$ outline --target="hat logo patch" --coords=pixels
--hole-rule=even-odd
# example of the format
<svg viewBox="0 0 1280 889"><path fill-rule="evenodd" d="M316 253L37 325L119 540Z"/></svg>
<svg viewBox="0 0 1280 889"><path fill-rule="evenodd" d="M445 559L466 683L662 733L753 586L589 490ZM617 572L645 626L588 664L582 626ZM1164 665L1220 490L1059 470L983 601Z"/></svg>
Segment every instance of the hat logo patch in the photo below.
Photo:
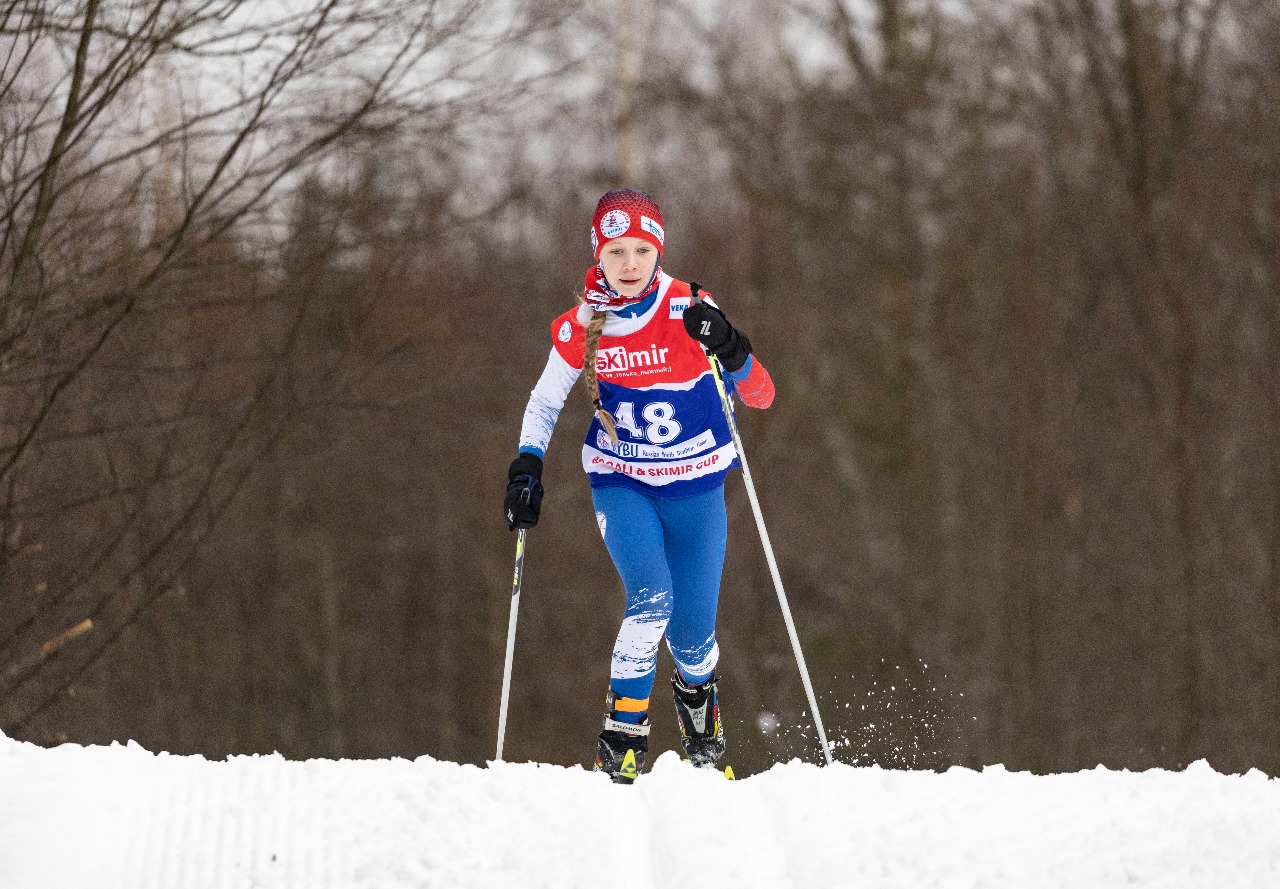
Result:
<svg viewBox="0 0 1280 889"><path fill-rule="evenodd" d="M655 236L659 244L664 244L664 230L661 224L648 216L642 215L641 220L640 227Z"/></svg>
<svg viewBox="0 0 1280 889"><path fill-rule="evenodd" d="M612 239L622 236L630 228L631 220L629 214L621 210L611 210L602 217L600 223L600 232L606 240Z"/></svg>
<svg viewBox="0 0 1280 889"><path fill-rule="evenodd" d="M571 339L572 331L569 321L565 320L563 323L558 332L558 338L560 342L567 342Z"/></svg>

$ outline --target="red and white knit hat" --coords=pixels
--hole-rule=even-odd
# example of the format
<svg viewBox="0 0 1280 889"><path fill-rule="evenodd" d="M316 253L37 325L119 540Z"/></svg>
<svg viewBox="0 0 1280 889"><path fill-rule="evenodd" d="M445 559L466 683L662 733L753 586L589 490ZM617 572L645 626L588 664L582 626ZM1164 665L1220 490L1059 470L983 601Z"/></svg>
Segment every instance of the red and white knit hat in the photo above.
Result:
<svg viewBox="0 0 1280 889"><path fill-rule="evenodd" d="M594 257L598 260L607 241L626 236L640 238L650 242L657 250L661 258L665 236L661 214L657 205L648 194L629 188L607 192L599 201L592 220L591 241Z"/></svg>

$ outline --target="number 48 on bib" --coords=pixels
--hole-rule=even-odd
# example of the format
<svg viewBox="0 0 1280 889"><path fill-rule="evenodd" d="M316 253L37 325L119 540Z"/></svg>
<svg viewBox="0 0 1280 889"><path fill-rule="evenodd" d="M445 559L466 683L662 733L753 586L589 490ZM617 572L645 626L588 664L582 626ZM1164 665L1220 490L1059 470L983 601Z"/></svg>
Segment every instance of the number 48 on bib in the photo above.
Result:
<svg viewBox="0 0 1280 889"><path fill-rule="evenodd" d="M652 402L645 405L640 412L640 418L646 423L642 428L637 421L634 402L623 402L618 405L614 415L618 428L623 429L634 439L642 439L656 445L664 445L678 438L682 427L674 417L675 409L670 402Z"/></svg>

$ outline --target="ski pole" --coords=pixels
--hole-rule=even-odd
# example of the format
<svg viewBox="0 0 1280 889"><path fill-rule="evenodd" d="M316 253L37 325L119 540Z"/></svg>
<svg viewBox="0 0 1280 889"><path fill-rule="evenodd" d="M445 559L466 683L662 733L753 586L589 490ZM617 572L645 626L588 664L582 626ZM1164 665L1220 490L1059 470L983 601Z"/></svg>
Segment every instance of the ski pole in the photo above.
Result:
<svg viewBox="0 0 1280 889"><path fill-rule="evenodd" d="M499 718L497 745L495 761L503 762L503 751L511 682L518 609L521 587L526 535L527 529L521 528L518 535L514 572L513 587L510 610Z"/></svg>
<svg viewBox="0 0 1280 889"><path fill-rule="evenodd" d="M718 358L709 354L708 359L711 365L721 403L742 468L748 496L752 509L792 646L827 765L831 765L833 761L805 660L757 496L734 415L731 397L724 383ZM693 299L698 300L698 289L693 288Z"/></svg>

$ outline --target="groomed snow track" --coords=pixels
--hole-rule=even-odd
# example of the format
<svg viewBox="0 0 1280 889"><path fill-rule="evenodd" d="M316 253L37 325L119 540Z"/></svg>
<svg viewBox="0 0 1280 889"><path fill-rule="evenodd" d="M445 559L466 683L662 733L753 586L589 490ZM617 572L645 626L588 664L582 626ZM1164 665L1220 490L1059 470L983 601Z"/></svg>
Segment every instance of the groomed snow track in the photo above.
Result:
<svg viewBox="0 0 1280 889"><path fill-rule="evenodd" d="M787 764L733 783L712 772L698 772L665 753L634 787L620 787L582 769L505 763L482 768L432 760L288 761L279 756L238 757L223 761L151 753L137 746L42 748L0 738L0 888L11 889L448 889L455 887L616 887L620 889L786 887L1020 887L1090 889L1137 886L1230 889L1280 886L1280 783L1255 771L1243 776L1220 775L1201 762L1185 772L1090 772L1040 777L995 768L928 773Z"/></svg>

